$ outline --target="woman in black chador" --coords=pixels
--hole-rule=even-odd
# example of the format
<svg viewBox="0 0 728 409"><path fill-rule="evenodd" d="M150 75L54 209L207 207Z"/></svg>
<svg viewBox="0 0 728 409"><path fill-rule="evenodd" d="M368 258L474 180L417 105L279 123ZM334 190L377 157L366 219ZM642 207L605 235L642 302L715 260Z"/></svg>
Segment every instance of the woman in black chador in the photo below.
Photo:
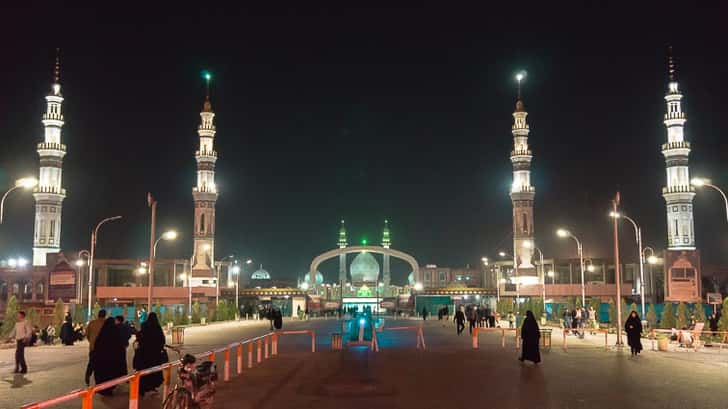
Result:
<svg viewBox="0 0 728 409"><path fill-rule="evenodd" d="M642 349L641 339L642 327L640 319L636 311L632 311L629 316L625 324L625 330L627 334L628 341L631 351L632 356L639 354Z"/></svg>
<svg viewBox="0 0 728 409"><path fill-rule="evenodd" d="M64 345L73 345L76 340L76 335L73 326L71 314L67 313L64 320L64 324L61 326L60 339Z"/></svg>
<svg viewBox="0 0 728 409"><path fill-rule="evenodd" d="M123 376L127 374L127 365L125 357L125 347L122 342L118 329L113 318L107 318L104 322L102 327L94 343L93 358L93 364L95 383L98 384ZM111 388L97 392L103 395L110 395L114 388Z"/></svg>
<svg viewBox="0 0 728 409"><path fill-rule="evenodd" d="M135 370L141 370L159 365L168 361L167 355L164 349L165 341L165 336L158 320L156 313L153 312L148 315L147 320L142 323L141 330L137 335L138 347L135 353L133 365ZM140 377L139 393L142 395L159 387L163 381L163 375L161 371Z"/></svg>
<svg viewBox="0 0 728 409"><path fill-rule="evenodd" d="M529 360L536 364L537 364L541 361L539 348L540 330L538 325L532 312L530 310L526 312L526 317L521 328L522 348L522 355L519 359L520 361Z"/></svg>

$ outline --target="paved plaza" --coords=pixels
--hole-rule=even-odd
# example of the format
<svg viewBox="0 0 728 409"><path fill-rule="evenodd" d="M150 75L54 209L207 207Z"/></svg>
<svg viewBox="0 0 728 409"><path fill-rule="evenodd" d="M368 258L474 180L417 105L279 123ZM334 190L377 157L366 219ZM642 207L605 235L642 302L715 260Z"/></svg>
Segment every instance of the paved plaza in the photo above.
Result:
<svg viewBox="0 0 728 409"><path fill-rule="evenodd" d="M513 336L507 336L505 349L501 348L500 334L488 333L480 335L480 349L473 351L467 331L458 337L451 322L428 321L423 325L427 349L423 351L415 349L415 335L411 332L385 332L380 335L381 352L375 353L361 347L345 348L342 352L331 351L329 334L341 328L336 320L316 320L308 322L286 322L286 329L310 327L317 331L318 352L310 353L310 339L305 335L281 336L278 355L232 379L229 383L219 382L215 407L224 409L243 408L418 408L635 408L728 408L728 351L701 353L687 351L664 353L651 351L647 341L642 356L631 358L629 351L605 350L602 335L582 340L570 337L568 353L561 349L561 338L555 336L552 350L542 352L543 362L537 366L518 362ZM20 403L50 396L82 386L85 347L80 346L71 348L47 347L31 350L31 374L16 379L10 374L3 375L0 407L17 407ZM189 350L202 351L241 338L265 332L268 323L240 323L189 329ZM127 387L121 387L114 398L96 398L94 408L125 408ZM140 408L159 408L159 399L153 396L141 400ZM390 321L384 327L396 325L418 325L419 321ZM4 364L10 351L0 351ZM77 409L78 403L58 406ZM49 354L43 350L64 352ZM222 377L222 365L217 369Z"/></svg>

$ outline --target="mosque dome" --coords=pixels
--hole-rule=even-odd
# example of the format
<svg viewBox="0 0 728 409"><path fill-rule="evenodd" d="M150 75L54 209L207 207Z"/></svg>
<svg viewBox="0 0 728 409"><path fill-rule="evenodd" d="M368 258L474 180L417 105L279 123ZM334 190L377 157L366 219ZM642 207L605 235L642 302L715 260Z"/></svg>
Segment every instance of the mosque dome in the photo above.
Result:
<svg viewBox="0 0 728 409"><path fill-rule="evenodd" d="M415 285L415 281L414 274L413 272L409 274L408 279L408 283L410 286L414 286Z"/></svg>
<svg viewBox="0 0 728 409"><path fill-rule="evenodd" d="M271 278L270 274L265 270L264 270L261 265L261 268L251 274L251 280L270 280Z"/></svg>
<svg viewBox="0 0 728 409"><path fill-rule="evenodd" d="M362 252L356 256L350 266L350 271L352 282L374 282L378 280L380 269L379 263L377 261L369 252Z"/></svg>
<svg viewBox="0 0 728 409"><path fill-rule="evenodd" d="M315 283L316 285L320 285L323 283L324 279L322 273L319 271L317 271L315 277ZM303 282L307 282L308 283L310 278L309 277L309 273L306 273L304 276Z"/></svg>

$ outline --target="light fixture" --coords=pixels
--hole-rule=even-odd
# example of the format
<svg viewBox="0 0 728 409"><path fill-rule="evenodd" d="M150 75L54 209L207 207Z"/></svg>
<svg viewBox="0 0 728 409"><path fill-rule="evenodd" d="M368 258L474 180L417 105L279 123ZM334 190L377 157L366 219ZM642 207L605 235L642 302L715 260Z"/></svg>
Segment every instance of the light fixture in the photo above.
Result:
<svg viewBox="0 0 728 409"><path fill-rule="evenodd" d="M414 289L417 291L421 291L423 288L423 284L419 282L417 282L416 284L415 282Z"/></svg>
<svg viewBox="0 0 728 409"><path fill-rule="evenodd" d="M507 254L503 251L501 251L497 254L501 257L506 257Z"/></svg>
<svg viewBox="0 0 728 409"><path fill-rule="evenodd" d="M532 249L534 246L533 242L530 240L525 240L524 242L523 240L522 247L525 249Z"/></svg>
<svg viewBox="0 0 728 409"><path fill-rule="evenodd" d="M563 238L566 237L570 236L571 234L568 230L562 229L558 229L556 233L558 236Z"/></svg>
<svg viewBox="0 0 728 409"><path fill-rule="evenodd" d="M22 258L18 258L17 263L19 267L25 267L28 263L27 259L20 257Z"/></svg>
<svg viewBox="0 0 728 409"><path fill-rule="evenodd" d="M551 270L547 272L547 276L551 277L552 279L555 275L555 272L552 270Z"/></svg>
<svg viewBox="0 0 728 409"><path fill-rule="evenodd" d="M203 250L204 251L210 251L211 249L211 245L209 244L205 244L205 246L204 244L202 248Z"/></svg>
<svg viewBox="0 0 728 409"><path fill-rule="evenodd" d="M234 266L231 270L233 274L239 274L240 271L240 267L236 266Z"/></svg>
<svg viewBox="0 0 728 409"><path fill-rule="evenodd" d="M305 291L309 289L309 286L308 282L303 282L302 284L301 282L300 288Z"/></svg>
<svg viewBox="0 0 728 409"><path fill-rule="evenodd" d="M16 180L16 187L21 187L26 189L30 189L33 188L38 185L38 181L36 178L32 177L25 177L27 178L23 178Z"/></svg>
<svg viewBox="0 0 728 409"><path fill-rule="evenodd" d="M8 259L7 264L8 262L8 266L12 267L16 267L17 265L17 260L14 258L10 258L12 259Z"/></svg>
<svg viewBox="0 0 728 409"><path fill-rule="evenodd" d="M174 240L178 237L178 233L174 230L170 230L163 233L162 238L165 240Z"/></svg>
<svg viewBox="0 0 728 409"><path fill-rule="evenodd" d="M694 178L691 180L691 184L696 187L702 187L706 185L710 184L710 180L705 178Z"/></svg>
<svg viewBox="0 0 728 409"><path fill-rule="evenodd" d="M595 266L591 264L587 266L587 269L589 272L593 272L597 269L594 267Z"/></svg>
<svg viewBox="0 0 728 409"><path fill-rule="evenodd" d="M143 275L147 273L147 268L145 267L139 267L137 270L137 272L138 274Z"/></svg>
<svg viewBox="0 0 728 409"><path fill-rule="evenodd" d="M610 217L615 218L620 218L621 216L621 214L617 212L611 211L610 210L609 215Z"/></svg>
<svg viewBox="0 0 728 409"><path fill-rule="evenodd" d="M81 259L79 259L75 261L76 266L81 267L86 264L85 263L82 259Z"/></svg>
<svg viewBox="0 0 728 409"><path fill-rule="evenodd" d="M650 264L657 264L659 260L656 256L652 255L647 258L647 262Z"/></svg>
<svg viewBox="0 0 728 409"><path fill-rule="evenodd" d="M178 277L181 281L185 281L187 278L187 274L185 273L180 273Z"/></svg>
<svg viewBox="0 0 728 409"><path fill-rule="evenodd" d="M252 264L253 260L251 259L249 259L244 263L248 264Z"/></svg>

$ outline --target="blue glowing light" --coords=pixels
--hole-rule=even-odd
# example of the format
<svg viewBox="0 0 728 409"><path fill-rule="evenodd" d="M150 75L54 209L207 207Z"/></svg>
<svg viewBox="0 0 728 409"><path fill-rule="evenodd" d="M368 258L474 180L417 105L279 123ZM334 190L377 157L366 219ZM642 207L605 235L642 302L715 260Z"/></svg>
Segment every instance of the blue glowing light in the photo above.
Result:
<svg viewBox="0 0 728 409"><path fill-rule="evenodd" d="M364 325L366 323L366 319L364 318L360 318L359 323L361 324L359 325Z"/></svg>

